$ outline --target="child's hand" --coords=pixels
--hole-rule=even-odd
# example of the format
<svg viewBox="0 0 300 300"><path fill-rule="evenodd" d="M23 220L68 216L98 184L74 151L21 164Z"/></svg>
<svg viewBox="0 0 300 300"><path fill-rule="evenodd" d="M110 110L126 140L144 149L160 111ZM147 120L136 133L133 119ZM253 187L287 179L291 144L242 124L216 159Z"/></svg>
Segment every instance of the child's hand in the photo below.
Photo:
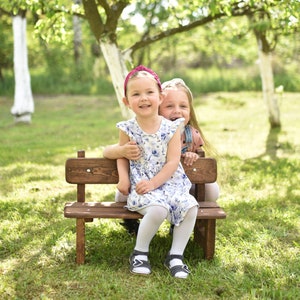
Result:
<svg viewBox="0 0 300 300"><path fill-rule="evenodd" d="M123 157L127 158L129 160L138 160L140 158L141 154L140 148L137 145L135 141L129 141L129 142L123 145Z"/></svg>
<svg viewBox="0 0 300 300"><path fill-rule="evenodd" d="M117 189L124 195L128 195L130 191L130 181L128 180L122 180L120 181L119 181L117 185Z"/></svg>
<svg viewBox="0 0 300 300"><path fill-rule="evenodd" d="M150 181L152 180L143 180L138 183L137 182L136 188L136 192L141 195L149 192L153 190L154 188L154 186L152 182Z"/></svg>
<svg viewBox="0 0 300 300"><path fill-rule="evenodd" d="M185 165L190 166L199 158L199 155L197 153L191 152L187 152L182 155L182 156L184 159L183 161Z"/></svg>

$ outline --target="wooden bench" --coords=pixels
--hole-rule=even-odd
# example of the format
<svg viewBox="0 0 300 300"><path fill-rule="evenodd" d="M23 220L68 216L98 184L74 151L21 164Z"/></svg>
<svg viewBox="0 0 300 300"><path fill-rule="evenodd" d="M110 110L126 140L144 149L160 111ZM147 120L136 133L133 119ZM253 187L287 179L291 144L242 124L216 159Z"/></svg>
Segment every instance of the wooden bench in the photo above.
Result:
<svg viewBox="0 0 300 300"><path fill-rule="evenodd" d="M65 204L64 211L65 218L76 218L76 260L77 264L83 264L85 260L85 223L93 221L94 218L139 219L143 216L136 212L132 212L124 208L125 203L107 202L86 202L85 188L87 184L116 184L118 181L118 174L115 160L111 160L103 158L85 158L85 151L78 151L77 158L71 158L66 161L65 168L66 182L77 185L77 201ZM204 183L211 183L216 181L217 173L217 167L215 159L200 157L190 168L184 165L185 171L191 182L195 184L195 189L193 193L200 205L194 230L194 239L203 249L205 259L213 259L215 248L216 219L222 219L226 218L225 212L214 202L204 202L205 188Z"/></svg>

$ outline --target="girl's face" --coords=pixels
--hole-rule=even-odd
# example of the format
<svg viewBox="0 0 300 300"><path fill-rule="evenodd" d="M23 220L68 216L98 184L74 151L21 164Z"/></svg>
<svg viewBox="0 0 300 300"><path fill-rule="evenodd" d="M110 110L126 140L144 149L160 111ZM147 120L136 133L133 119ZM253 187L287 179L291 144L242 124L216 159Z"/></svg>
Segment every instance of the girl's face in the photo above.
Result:
<svg viewBox="0 0 300 300"><path fill-rule="evenodd" d="M134 77L129 80L127 86L127 97L123 98L124 104L131 108L136 115L145 116L153 115L154 114L158 114L158 108L162 101L162 95L159 91L159 89L155 80L149 77Z"/></svg>
<svg viewBox="0 0 300 300"><path fill-rule="evenodd" d="M168 119L173 121L179 118L184 118L185 120L185 125L189 122L190 118L190 106L188 97L184 91L178 89L176 90L165 90L165 97L162 103L159 108L159 114Z"/></svg>

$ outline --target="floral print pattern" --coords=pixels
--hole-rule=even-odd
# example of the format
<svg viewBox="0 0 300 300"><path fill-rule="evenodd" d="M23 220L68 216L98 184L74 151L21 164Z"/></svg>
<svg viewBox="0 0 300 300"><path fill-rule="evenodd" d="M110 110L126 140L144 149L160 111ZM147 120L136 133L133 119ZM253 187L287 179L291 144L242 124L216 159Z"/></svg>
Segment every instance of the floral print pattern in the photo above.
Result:
<svg viewBox="0 0 300 300"><path fill-rule="evenodd" d="M138 182L143 179L150 179L156 175L162 168L166 161L168 143L176 131L179 126L183 127L184 122L183 118L172 121L166 119L162 117L160 128L155 134L149 134L144 132L138 124L135 118L127 121L118 122L117 127L130 137L130 139L135 141L140 148L142 154L140 160L130 161L130 174L131 190L127 200L127 208L132 211L137 211L146 207L154 205L159 205L165 207L169 213L169 221L173 224L178 225L182 222L187 211L192 207L198 205L196 200L189 192L191 187L191 183L180 163L178 168L170 179L158 188L143 195L136 194L135 187Z"/></svg>

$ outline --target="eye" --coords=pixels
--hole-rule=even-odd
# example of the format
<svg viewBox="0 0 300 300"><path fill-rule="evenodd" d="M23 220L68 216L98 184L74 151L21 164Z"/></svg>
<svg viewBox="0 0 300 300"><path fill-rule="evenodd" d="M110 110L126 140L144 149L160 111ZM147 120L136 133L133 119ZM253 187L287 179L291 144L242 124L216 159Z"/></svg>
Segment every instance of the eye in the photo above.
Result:
<svg viewBox="0 0 300 300"><path fill-rule="evenodd" d="M170 104L163 106L166 108L172 108L174 106Z"/></svg>
<svg viewBox="0 0 300 300"><path fill-rule="evenodd" d="M188 109L189 107L186 105L180 105L180 108L184 109Z"/></svg>

